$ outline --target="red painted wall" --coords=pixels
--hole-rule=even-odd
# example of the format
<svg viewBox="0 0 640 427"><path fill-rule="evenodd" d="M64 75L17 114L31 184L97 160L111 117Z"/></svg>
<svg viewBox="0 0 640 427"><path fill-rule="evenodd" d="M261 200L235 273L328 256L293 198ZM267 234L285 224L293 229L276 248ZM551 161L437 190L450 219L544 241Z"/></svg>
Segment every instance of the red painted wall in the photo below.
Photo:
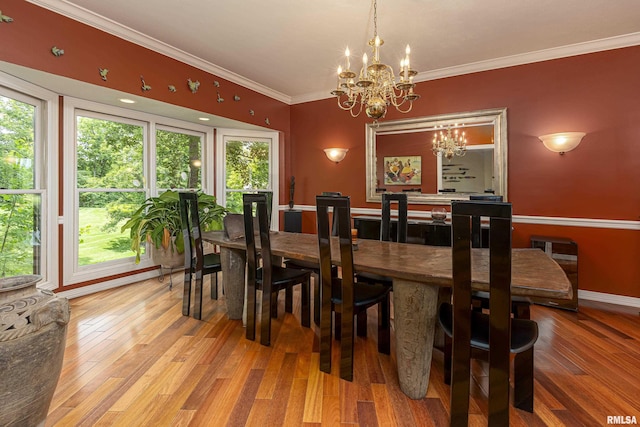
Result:
<svg viewBox="0 0 640 427"><path fill-rule="evenodd" d="M639 221L640 217L640 97L638 93L638 76L640 72L640 47L632 47L419 83L416 90L423 97L415 103L412 112L405 115L390 110L386 119L397 119L504 107L508 108L508 195L516 214L568 218L584 218ZM315 195L323 191L340 191L351 196L353 207L379 208L377 204L365 202L365 129L366 117L351 118L349 113L339 110L334 98L291 106L291 169L286 175L295 175L298 182L296 204L313 205ZM579 244L580 289L640 297L640 231L616 229L515 224L514 241L517 246L528 246L531 234L554 235L572 238ZM582 131L587 133L579 147L563 156L546 150L536 136L561 131ZM346 158L337 165L328 161L321 150L333 146L350 148ZM305 231L314 230L313 212L304 212ZM431 210L431 205L411 205L412 210Z"/></svg>
<svg viewBox="0 0 640 427"><path fill-rule="evenodd" d="M2 2L2 12L12 17L14 22L0 24L0 60L94 84L134 94L212 114L282 131L288 136L290 126L288 105L206 72L99 30L21 0L6 0ZM201 84L197 94L190 93L186 79L199 80ZM98 68L109 68L108 81L102 81ZM53 46L63 49L65 54L57 58L50 52ZM141 74L153 90L142 92ZM174 85L177 90L174 94L168 90L168 85ZM216 102L218 91L225 102L221 103ZM240 102L233 101L234 94L240 96ZM265 118L269 118L271 125L266 125ZM219 81L220 87L214 86L214 81ZM249 112L250 108L255 111L254 117Z"/></svg>
<svg viewBox="0 0 640 427"><path fill-rule="evenodd" d="M286 164L286 147L290 129L290 106L286 104L171 58L21 0L4 0L0 6L3 13L13 18L13 22L0 24L0 60L85 82L121 91L276 130L280 133L280 163ZM60 155L59 215L63 215L63 171L65 166ZM120 275L67 286L66 290L124 276ZM188 88L187 79L198 80L201 84L197 93L193 94ZM65 146L62 117L60 121L59 142L60 151ZM280 174L280 194L285 197L286 189L283 169ZM109 68L107 82L101 79L98 68ZM53 45L65 51L64 55L57 57L50 52ZM59 247L63 248L64 230L61 224L59 228ZM143 93L141 76L153 88ZM59 283L62 284L62 259L59 266ZM177 90L174 94L168 90L168 85L174 85ZM218 91L225 102L217 102ZM233 100L234 95L241 97L239 102ZM214 81L219 81L219 87L214 86ZM253 110L256 115L250 115L249 110ZM270 126L264 121L269 118Z"/></svg>
<svg viewBox="0 0 640 427"><path fill-rule="evenodd" d="M633 220L640 219L640 100L638 94L638 76L640 72L640 46L419 83L417 90L422 96L408 116L390 110L386 120L504 107L508 107L509 195L516 215ZM315 195L323 191L339 191L351 195L353 207L379 208L379 204L365 203L365 117L354 118L337 107L332 99L290 106L170 58L20 0L4 0L2 12L14 18L14 22L0 24L0 60L214 114L262 126L266 117L270 119L270 127L281 132L281 204L289 200L285 177L296 176L296 205L313 205ZM580 289L640 297L640 231L631 230L515 224L514 241L517 246L527 246L530 234L562 235L576 240L580 249ZM587 132L586 137L577 149L563 156L546 150L536 137L543 134L571 130ZM339 164L330 163L322 149L335 146L349 148L348 156ZM312 212L304 212L304 231L314 231L314 217ZM201 82L200 90L194 95L186 87L187 77ZM106 83L102 81L98 73L99 66L111 69ZM65 50L65 56L55 58L49 50L55 45ZM140 74L153 88L150 92L141 92ZM412 205L411 209L429 210L432 206ZM216 103L217 90L228 101ZM167 91L168 84L176 85L177 93ZM230 101L237 93L242 102ZM213 80L220 81L220 89L213 86ZM249 108L256 112L255 117L248 114Z"/></svg>

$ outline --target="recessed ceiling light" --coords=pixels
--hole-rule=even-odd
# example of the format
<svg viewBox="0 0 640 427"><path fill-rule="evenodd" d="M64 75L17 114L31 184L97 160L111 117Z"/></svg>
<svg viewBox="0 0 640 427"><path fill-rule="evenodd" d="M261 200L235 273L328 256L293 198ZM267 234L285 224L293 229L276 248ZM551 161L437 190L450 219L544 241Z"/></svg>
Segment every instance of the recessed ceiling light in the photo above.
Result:
<svg viewBox="0 0 640 427"><path fill-rule="evenodd" d="M133 99L122 98L120 99L119 99L122 103L131 104L135 103L137 101L131 100Z"/></svg>
<svg viewBox="0 0 640 427"><path fill-rule="evenodd" d="M206 117L199 117L198 119L202 121L209 121L210 119Z"/></svg>

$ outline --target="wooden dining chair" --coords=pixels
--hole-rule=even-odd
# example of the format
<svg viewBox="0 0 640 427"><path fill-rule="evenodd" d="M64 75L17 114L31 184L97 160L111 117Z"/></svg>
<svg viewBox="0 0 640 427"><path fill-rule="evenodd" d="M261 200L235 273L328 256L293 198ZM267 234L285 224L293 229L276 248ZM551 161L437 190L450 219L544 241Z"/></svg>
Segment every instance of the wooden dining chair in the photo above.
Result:
<svg viewBox="0 0 640 427"><path fill-rule="evenodd" d="M512 314L517 318L530 319L530 307L532 302L529 298L522 296L512 296L511 304L512 306ZM483 242L483 234L481 216L473 216L471 233L472 245L473 248L480 248L488 246L488 242ZM489 307L489 293L484 291L472 291L472 303L476 310L487 310ZM503 202L503 196L491 194L485 194L481 195L469 195L469 201L482 201Z"/></svg>
<svg viewBox="0 0 640 427"><path fill-rule="evenodd" d="M389 287L379 284L361 284L354 281L353 251L351 233L350 201L348 197L316 196L317 225L319 248L321 293L320 342L320 370L330 374L331 367L332 329L333 331L332 313L335 313L335 336L341 340L340 361L340 378L353 381L354 316L378 304L378 351L385 354L390 354L390 314ZM329 226L329 211L331 207L337 220L339 252L342 278L332 275L331 244L332 239Z"/></svg>
<svg viewBox="0 0 640 427"><path fill-rule="evenodd" d="M190 312L191 300L191 287L192 279L195 278L194 295L194 304L193 317L200 320L202 307L202 289L203 275L215 274L215 281L211 279L211 299L217 299L218 291L218 274L222 269L220 255L216 253L204 254L199 215L197 192L179 192L179 202L182 226L182 231L184 243L184 278L183 301L182 315L188 316Z"/></svg>
<svg viewBox="0 0 640 427"><path fill-rule="evenodd" d="M247 315L246 338L255 341L257 290L262 290L260 329L261 333L260 341L262 345L270 346L271 326L271 317L277 317L277 299L279 291L285 290L285 312L292 312L293 285L301 284L301 326L310 327L310 278L311 274L309 270L286 268L274 265L271 250L269 234L269 218L267 206L267 196L263 193L257 194L243 194L244 235L246 243L247 261ZM260 243L260 250L262 266L259 266L255 235L253 211L255 207Z"/></svg>
<svg viewBox="0 0 640 427"><path fill-rule="evenodd" d="M395 241L399 243L406 243L408 231L408 198L406 193L387 193L382 195L381 214L380 241L391 241L391 207L392 203L398 203L398 214ZM360 283L379 283L391 287L392 285L392 280L390 277L379 275L372 273L365 272L356 274L356 280Z"/></svg>
<svg viewBox="0 0 640 427"><path fill-rule="evenodd" d="M284 259L284 263L287 268L294 268L310 270L317 280L315 280L314 293L314 323L318 326L320 326L320 286L319 282L320 266L318 262L295 259ZM332 235L337 237L337 223L335 215L332 221ZM336 197L341 196L341 192L322 192L322 196L327 196ZM336 266L332 266L332 275L337 276L338 271Z"/></svg>
<svg viewBox="0 0 640 427"><path fill-rule="evenodd" d="M537 324L533 320L511 318L511 239L512 213L511 204L485 201L468 202L452 202L453 247L452 251L453 293L452 303L446 302L441 305L439 311L439 322L448 338L445 347L445 362L451 357L450 421L452 426L468 425L471 348L476 348L489 352L489 425L509 426L509 394L510 353L515 353L514 370L514 406L533 412L533 348L538 336ZM482 249L472 249L471 234L473 216L489 216L489 283L490 305L488 313L472 310L472 262L479 262L478 257Z"/></svg>
<svg viewBox="0 0 640 427"><path fill-rule="evenodd" d="M395 241L399 243L406 243L408 234L408 197L406 193L387 193L382 195L380 241L391 241L391 208L392 204L397 203L398 207L398 212ZM389 287L392 290L393 279L389 277L368 272L356 273L356 280L358 283L379 284ZM367 321L366 311L362 311L357 318L357 332L358 336L366 337L367 331L366 329Z"/></svg>

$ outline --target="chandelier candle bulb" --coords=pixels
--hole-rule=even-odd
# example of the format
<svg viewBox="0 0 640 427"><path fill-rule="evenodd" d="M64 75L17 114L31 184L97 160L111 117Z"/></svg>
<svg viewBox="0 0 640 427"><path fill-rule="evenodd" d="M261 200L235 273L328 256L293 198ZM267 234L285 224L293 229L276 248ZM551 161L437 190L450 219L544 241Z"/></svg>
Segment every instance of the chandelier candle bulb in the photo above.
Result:
<svg viewBox="0 0 640 427"><path fill-rule="evenodd" d="M348 46L345 51L346 61L346 70L349 70L350 68L350 52Z"/></svg>

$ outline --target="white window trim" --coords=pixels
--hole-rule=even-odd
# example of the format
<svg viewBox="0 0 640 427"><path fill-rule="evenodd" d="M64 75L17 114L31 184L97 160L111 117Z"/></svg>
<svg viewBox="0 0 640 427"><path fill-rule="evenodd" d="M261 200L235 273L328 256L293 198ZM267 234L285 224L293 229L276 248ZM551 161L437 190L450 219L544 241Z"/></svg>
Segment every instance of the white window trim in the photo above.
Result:
<svg viewBox="0 0 640 427"><path fill-rule="evenodd" d="M266 139L270 140L269 179L273 197L272 204L272 214L271 230L279 230L279 157L279 133L271 131L255 131L236 129L216 128L216 175L218 179L216 185L217 202L226 206L226 170L225 166L226 150L225 138L231 137L241 139Z"/></svg>
<svg viewBox="0 0 640 427"><path fill-rule="evenodd" d="M63 285L65 286L150 267L154 265L148 254L142 256L140 264L136 264L133 252L131 257L80 267L77 263L78 237L78 220L77 209L78 203L76 183L76 112L87 112L93 117L102 117L109 120L115 117L125 123L142 124L144 128L145 137L149 142L143 144L144 170L147 181L144 186L147 190L146 196L157 195L155 172L151 166L155 161L155 132L156 128L204 134L201 153L204 164L214 165L213 156L213 129L209 127L99 103L70 97L64 97L64 138L66 148L64 154L64 215L60 221L65 230L64 249L65 257L63 261ZM202 184L203 191L210 194L213 187L215 167L203 167Z"/></svg>
<svg viewBox="0 0 640 427"><path fill-rule="evenodd" d="M8 89L41 101L43 107L37 109L42 125L36 127L36 155L42 158L38 165L44 168L44 175L37 173L37 189L41 193L42 225L41 246L42 250L41 267L41 274L43 278L38 287L52 290L58 288L58 265L59 261L58 246L58 197L58 95L39 86L34 85L0 71L0 85Z"/></svg>

